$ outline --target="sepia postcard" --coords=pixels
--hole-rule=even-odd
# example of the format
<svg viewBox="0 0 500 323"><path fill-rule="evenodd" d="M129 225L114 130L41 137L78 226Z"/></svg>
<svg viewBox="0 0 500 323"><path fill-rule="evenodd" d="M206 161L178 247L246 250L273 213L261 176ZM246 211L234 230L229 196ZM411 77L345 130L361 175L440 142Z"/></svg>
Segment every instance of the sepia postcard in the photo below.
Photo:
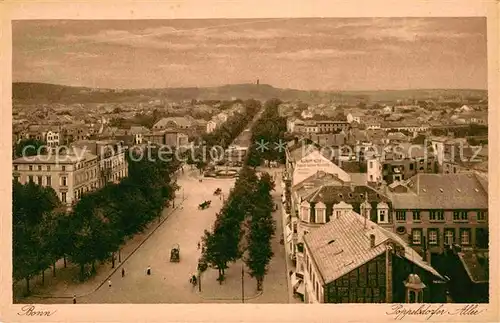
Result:
<svg viewBox="0 0 500 323"><path fill-rule="evenodd" d="M127 321L191 322L440 321L498 322L498 165L493 161L499 150L497 126L499 99L498 3L494 1L244 1L70 2L7 1L0 4L1 32L1 218L0 322L88 322Z"/></svg>

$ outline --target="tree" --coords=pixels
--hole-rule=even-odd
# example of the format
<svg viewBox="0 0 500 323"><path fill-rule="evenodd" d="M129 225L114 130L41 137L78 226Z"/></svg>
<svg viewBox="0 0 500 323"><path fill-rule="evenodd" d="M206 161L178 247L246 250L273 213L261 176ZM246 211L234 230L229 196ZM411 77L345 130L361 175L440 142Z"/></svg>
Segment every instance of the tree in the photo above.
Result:
<svg viewBox="0 0 500 323"><path fill-rule="evenodd" d="M274 204L272 199L271 192L274 188L274 184L269 174L265 173L261 177L258 184L258 189L254 195L254 206L248 226L249 228L247 236L247 250L248 256L243 260L249 269L251 277L255 278L257 282L257 290L262 290L264 278L267 272L269 263L274 254L272 250L271 242L275 232L276 225L272 215Z"/></svg>
<svg viewBox="0 0 500 323"><path fill-rule="evenodd" d="M39 154L46 154L47 152L46 147L45 149L45 144L43 141L34 139L24 139L15 145L14 150L14 156L17 157L26 157L35 156Z"/></svg>
<svg viewBox="0 0 500 323"><path fill-rule="evenodd" d="M13 268L13 275L15 280L25 279L27 287L26 293L30 294L30 279L35 275L43 271L51 265L54 254L51 249L51 241L47 234L47 215L61 205L54 190L50 187L44 187L31 183L22 185L16 181L13 181Z"/></svg>

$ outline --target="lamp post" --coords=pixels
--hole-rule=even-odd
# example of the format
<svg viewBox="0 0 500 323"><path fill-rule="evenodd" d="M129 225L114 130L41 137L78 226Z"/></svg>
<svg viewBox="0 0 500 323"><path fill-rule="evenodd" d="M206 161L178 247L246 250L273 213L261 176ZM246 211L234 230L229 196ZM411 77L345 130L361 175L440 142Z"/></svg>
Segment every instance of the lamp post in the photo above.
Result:
<svg viewBox="0 0 500 323"><path fill-rule="evenodd" d="M242 292L242 303L244 303L244 294L245 296L244 289L244 265L242 264L241 272L241 276Z"/></svg>

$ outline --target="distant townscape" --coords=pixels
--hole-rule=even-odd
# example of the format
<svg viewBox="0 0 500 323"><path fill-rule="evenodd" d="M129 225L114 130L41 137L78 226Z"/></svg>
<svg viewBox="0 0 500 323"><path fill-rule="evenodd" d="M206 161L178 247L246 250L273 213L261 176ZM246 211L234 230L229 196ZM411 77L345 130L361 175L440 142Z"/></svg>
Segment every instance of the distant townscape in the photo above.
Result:
<svg viewBox="0 0 500 323"><path fill-rule="evenodd" d="M257 81L253 84L232 85L216 88L129 90L95 89L32 83L13 83L13 149L14 297L16 302L145 303L251 302L264 303L480 303L489 301L488 208L488 92L477 90L438 90L334 92L281 90ZM167 159L157 157L164 151Z"/></svg>

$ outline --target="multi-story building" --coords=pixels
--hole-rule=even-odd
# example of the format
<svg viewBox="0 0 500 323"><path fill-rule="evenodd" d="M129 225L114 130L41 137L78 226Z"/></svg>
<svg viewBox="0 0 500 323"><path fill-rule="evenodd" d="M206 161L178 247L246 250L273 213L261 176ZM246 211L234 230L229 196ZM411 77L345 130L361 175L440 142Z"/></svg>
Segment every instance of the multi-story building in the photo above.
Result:
<svg viewBox="0 0 500 323"><path fill-rule="evenodd" d="M97 156L93 154L73 149L64 154L50 153L46 155L40 155L29 157L21 157L13 161L13 178L23 184L30 182L44 186L49 186L53 188L61 201L69 206L75 202L86 192L95 190L98 186L98 163Z"/></svg>
<svg viewBox="0 0 500 323"><path fill-rule="evenodd" d="M404 238L418 251L422 253L427 253L431 256L442 253L444 249L449 248L456 244L468 248L488 249L488 185L486 179L472 173L461 173L459 174L418 174L406 181L397 183L386 188L386 193L392 201L393 208L389 222L384 225Z"/></svg>
<svg viewBox="0 0 500 323"><path fill-rule="evenodd" d="M334 219L304 237L304 256L305 260L303 278L293 277L294 290L298 293L303 292L306 303L420 303L445 302L446 297L445 278L429 264L403 240L396 234L377 225L366 217L352 211L348 204L344 204L336 211Z"/></svg>
<svg viewBox="0 0 500 323"><path fill-rule="evenodd" d="M77 147L79 149L85 149L90 153L97 156L99 167L99 182L98 180L99 187L103 187L107 182L118 182L123 178L128 176L128 164L125 155L125 150L121 141L113 140L101 140L97 141L93 140L87 140L83 141L79 141L72 144L73 147Z"/></svg>
<svg viewBox="0 0 500 323"><path fill-rule="evenodd" d="M308 234L321 227L327 223L334 220L337 216L338 211L347 205L356 212L360 212L362 205L367 205L368 218L375 222L384 223L388 222L391 205L389 198L385 196L381 193L366 185L358 184L352 181L348 182L344 182L335 175L322 172L318 172L292 188L292 208L293 212L290 217L286 222L287 242L290 253L291 259L296 261L296 267L299 274L303 273L304 260L302 250L303 239Z"/></svg>
<svg viewBox="0 0 500 323"><path fill-rule="evenodd" d="M45 136L45 141L47 146L53 148L59 146L60 142L60 136L59 132L48 131Z"/></svg>
<svg viewBox="0 0 500 323"><path fill-rule="evenodd" d="M188 129L192 126L192 122L186 118L184 117L169 117L167 118L163 118L153 125L152 130L156 131L170 129Z"/></svg>
<svg viewBox="0 0 500 323"><path fill-rule="evenodd" d="M437 159L433 152L429 149L421 145L412 145L408 143L403 143L393 147L377 148L378 153L369 158L367 166L368 174L372 175L368 181L380 183L380 178L388 184L398 181L406 180L418 173L438 173Z"/></svg>
<svg viewBox="0 0 500 323"><path fill-rule="evenodd" d="M347 131L350 126L349 122L340 120L309 120L303 121L299 119L294 119L287 122L287 130L290 132L302 134L307 134L312 133L317 134L338 133L342 131Z"/></svg>

